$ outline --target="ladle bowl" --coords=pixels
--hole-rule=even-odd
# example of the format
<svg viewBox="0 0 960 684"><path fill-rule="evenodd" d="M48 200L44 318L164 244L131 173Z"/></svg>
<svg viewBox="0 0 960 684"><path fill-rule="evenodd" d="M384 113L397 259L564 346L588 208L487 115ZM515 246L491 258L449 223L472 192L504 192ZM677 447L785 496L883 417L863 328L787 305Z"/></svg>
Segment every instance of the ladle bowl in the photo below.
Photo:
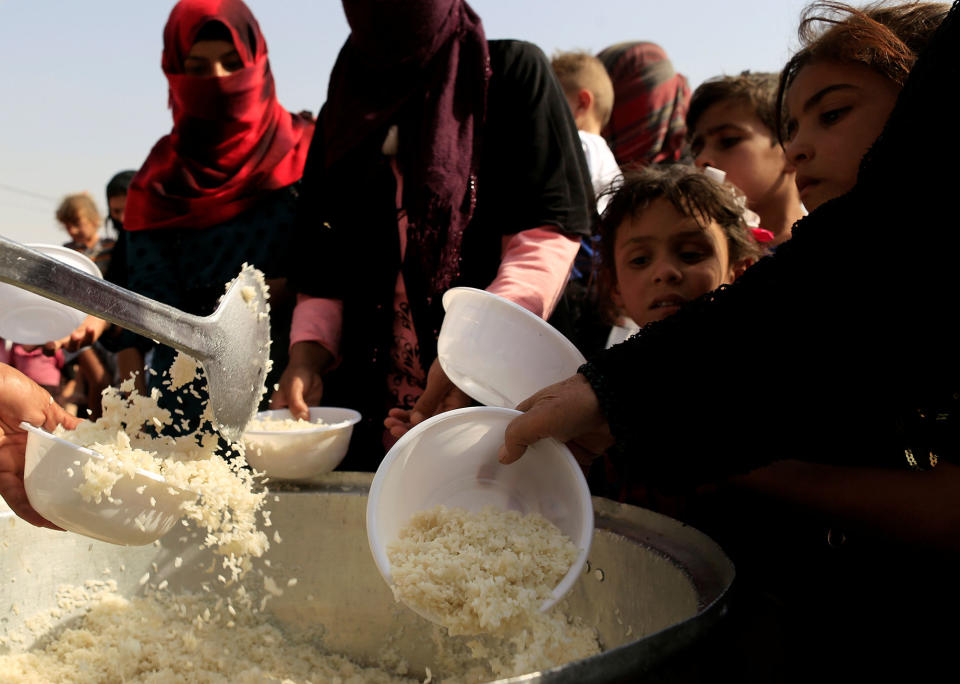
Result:
<svg viewBox="0 0 960 684"><path fill-rule="evenodd" d="M260 272L246 264L229 287L213 314L203 317L189 314L90 275L28 247L0 236L0 280L70 306L182 351L199 361L206 377L210 404L217 427L231 441L238 441L245 426L255 413L264 389L264 382L269 365L270 340L267 289Z"/></svg>

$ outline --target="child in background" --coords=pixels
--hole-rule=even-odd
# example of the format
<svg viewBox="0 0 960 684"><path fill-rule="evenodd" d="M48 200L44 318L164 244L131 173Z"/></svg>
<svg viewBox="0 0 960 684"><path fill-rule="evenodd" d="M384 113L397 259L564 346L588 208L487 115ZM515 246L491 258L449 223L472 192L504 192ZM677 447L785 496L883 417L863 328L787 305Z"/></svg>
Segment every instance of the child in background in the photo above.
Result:
<svg viewBox="0 0 960 684"><path fill-rule="evenodd" d="M56 217L72 239L63 245L82 253L92 259L102 273L107 271L115 241L108 238L101 238L99 229L101 222L100 214L92 198L86 192L65 197L56 211Z"/></svg>
<svg viewBox="0 0 960 684"><path fill-rule="evenodd" d="M759 226L773 233L773 239L765 246L773 248L790 238L793 224L805 214L795 182L795 171L787 161L777 133L776 110L777 74L744 72L737 76L723 76L703 82L693 93L686 119L688 140L697 166L716 168L726 173L726 179L745 194L748 208L759 216Z"/></svg>
<svg viewBox="0 0 960 684"><path fill-rule="evenodd" d="M612 196L599 225L601 259L598 264L598 283L602 314L610 323L625 313L638 328L665 319L687 303L732 282L763 254L746 223L742 204L730 189L691 166L683 164L651 165L641 170L626 170L622 182ZM673 515L678 515L680 499L663 497L651 489L624 486L623 476L610 458L605 457L595 463L589 474L591 489L599 495L656 508Z"/></svg>
<svg viewBox="0 0 960 684"><path fill-rule="evenodd" d="M115 240L100 237L101 216L92 198L86 192L65 197L56 211L57 218L72 239L63 245L82 253L94 261L102 274L108 270ZM95 419L101 415L101 392L112 384L114 359L111 354L102 349L89 347L79 351L73 358L67 358L68 368L74 360L83 382L81 387L77 387L76 377L66 383L62 389L61 398L64 406L76 403L83 397L90 417Z"/></svg>
<svg viewBox="0 0 960 684"><path fill-rule="evenodd" d="M692 167L680 164L670 164L625 172L623 181L611 198L599 227L601 251L599 278L601 292L609 293L610 302L642 327L670 316L686 303L732 282L760 257L762 251L744 222L743 211L732 192Z"/></svg>
<svg viewBox="0 0 960 684"><path fill-rule="evenodd" d="M551 66L563 90L577 129L589 172L598 214L602 214L609 197L609 188L620 176L620 168L607 142L600 134L609 121L614 104L613 84L602 63L591 55L581 52L559 52L552 58ZM598 328L591 301L596 295L593 277L598 237L593 234L581 238L581 242L562 301L550 322L576 342L602 333Z"/></svg>
<svg viewBox="0 0 960 684"><path fill-rule="evenodd" d="M41 348L16 344L0 337L0 363L5 363L18 370L35 382L52 395L59 393L62 378L61 371L64 364L64 353L60 350L53 356L43 355Z"/></svg>
<svg viewBox="0 0 960 684"><path fill-rule="evenodd" d="M620 168L606 141L600 134L610 119L614 102L613 84L602 63L596 57L582 52L559 52L552 58L551 65L562 87L578 130L597 200L597 212L602 213L608 198L604 192L620 174Z"/></svg>

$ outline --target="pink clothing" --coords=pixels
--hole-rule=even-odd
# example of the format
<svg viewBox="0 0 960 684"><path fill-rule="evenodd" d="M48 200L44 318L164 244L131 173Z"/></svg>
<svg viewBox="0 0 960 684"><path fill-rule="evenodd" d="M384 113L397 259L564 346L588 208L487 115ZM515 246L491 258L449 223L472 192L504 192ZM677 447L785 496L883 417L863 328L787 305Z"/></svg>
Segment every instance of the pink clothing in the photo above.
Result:
<svg viewBox="0 0 960 684"><path fill-rule="evenodd" d="M343 304L341 300L311 297L302 294L298 294L291 324L290 345L305 341L317 342L330 352L335 358L339 357L339 351L343 312Z"/></svg>
<svg viewBox="0 0 960 684"><path fill-rule="evenodd" d="M539 227L503 237L501 262L496 277L487 289L516 303L544 318L549 317L564 290L580 241L566 236L551 227ZM386 379L390 407L412 409L426 387L426 373L420 364L419 345L401 269L397 275L394 296L393 340L391 346L391 367ZM343 303L339 300L315 298L299 295L292 319L290 341L291 345L301 341L318 342L338 359L343 316ZM396 198L401 264L405 257L407 242L407 216L402 206L403 182L395 157L390 158L396 181ZM384 448L389 451L396 439L385 429L383 439Z"/></svg>
<svg viewBox="0 0 960 684"><path fill-rule="evenodd" d="M14 344L8 351L4 342L0 339L0 361L9 365L18 370L38 384L49 387L59 387L61 380L61 369L64 364L64 358L62 350L58 350L55 356L45 356L39 347L28 351L22 345Z"/></svg>
<svg viewBox="0 0 960 684"><path fill-rule="evenodd" d="M562 294L579 241L563 234L553 227L542 227L527 230L504 238L504 251L500 268L495 279L486 289L520 305L545 319L549 317ZM290 344L302 341L312 341L321 344L335 356L339 354L340 331L342 324L342 304L340 300L316 298L298 295L298 302L293 315Z"/></svg>
<svg viewBox="0 0 960 684"><path fill-rule="evenodd" d="M569 277L574 258L580 246L579 239L566 236L553 227L541 227L523 231L511 236L505 236L502 259L495 280L485 289L516 303L544 319L549 318L561 297Z"/></svg>

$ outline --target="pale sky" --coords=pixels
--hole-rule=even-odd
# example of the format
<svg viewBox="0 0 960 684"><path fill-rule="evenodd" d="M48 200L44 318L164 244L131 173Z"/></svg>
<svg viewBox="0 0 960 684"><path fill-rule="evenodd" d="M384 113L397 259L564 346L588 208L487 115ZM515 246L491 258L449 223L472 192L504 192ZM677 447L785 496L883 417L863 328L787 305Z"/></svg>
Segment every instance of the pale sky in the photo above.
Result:
<svg viewBox="0 0 960 684"><path fill-rule="evenodd" d="M160 68L163 26L174 2L167 0L0 0L0 98L0 234L22 242L62 243L68 238L53 216L56 206L65 194L89 190L103 211L105 183L118 170L139 168L154 143L171 128L166 81ZM796 47L798 17L807 0L603 0L470 0L483 22L488 38L518 38L536 43L549 55L558 50L580 49L595 53L612 44L630 40L646 40L662 44L678 72L685 74L693 87L712 76L749 70L777 72ZM288 110L318 110L325 98L328 76L348 29L339 0L247 0L265 34L280 101Z"/></svg>

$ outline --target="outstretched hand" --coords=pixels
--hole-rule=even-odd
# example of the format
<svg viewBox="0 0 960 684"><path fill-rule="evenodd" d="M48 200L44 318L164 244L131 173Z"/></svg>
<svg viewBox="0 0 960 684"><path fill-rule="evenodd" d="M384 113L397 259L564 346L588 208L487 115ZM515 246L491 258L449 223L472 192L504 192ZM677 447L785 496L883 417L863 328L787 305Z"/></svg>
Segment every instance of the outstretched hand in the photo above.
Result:
<svg viewBox="0 0 960 684"><path fill-rule="evenodd" d="M388 415L383 424L394 438L399 438L417 424L435 415L455 409L470 406L473 402L472 398L454 385L443 370L438 360L434 360L428 372L425 390L411 410L395 408L389 410Z"/></svg>
<svg viewBox="0 0 960 684"><path fill-rule="evenodd" d="M500 462L506 464L513 463L522 457L528 447L543 438L552 437L568 445L582 464L601 454L613 444L614 440L593 389L583 375L577 374L570 378L541 390L518 405L517 409L524 412L509 423L505 432L505 442L498 454Z"/></svg>
<svg viewBox="0 0 960 684"><path fill-rule="evenodd" d="M50 430L61 424L70 430L81 421L63 410L44 389L18 371L4 364L0 364L0 494L15 514L34 525L56 529L61 529L45 519L33 509L27 498L23 482L25 452L27 433L18 426L23 422Z"/></svg>
<svg viewBox="0 0 960 684"><path fill-rule="evenodd" d="M90 346L100 338L110 325L107 321L88 315L81 325L64 338L46 343L43 348L43 353L48 356L54 355L59 348L72 352Z"/></svg>

